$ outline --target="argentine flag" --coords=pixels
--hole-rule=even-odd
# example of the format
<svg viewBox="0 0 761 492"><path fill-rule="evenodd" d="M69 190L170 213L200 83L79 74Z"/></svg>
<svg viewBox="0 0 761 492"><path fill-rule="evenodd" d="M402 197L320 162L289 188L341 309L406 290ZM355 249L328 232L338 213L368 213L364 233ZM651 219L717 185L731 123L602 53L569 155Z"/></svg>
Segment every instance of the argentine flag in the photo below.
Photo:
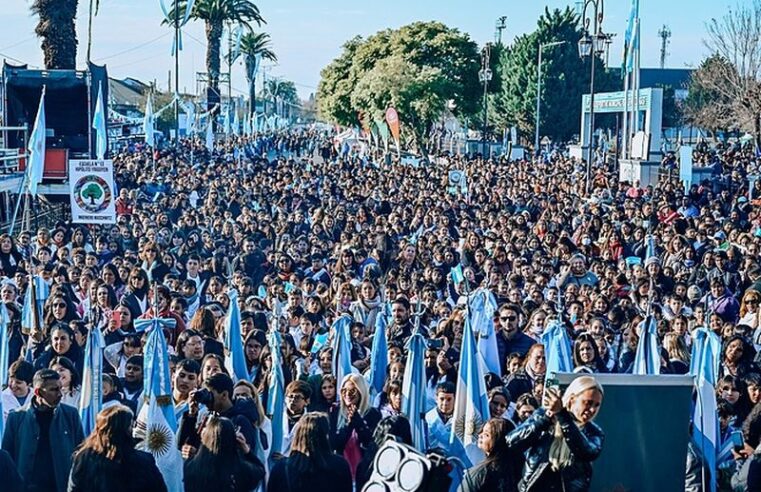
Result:
<svg viewBox="0 0 761 492"><path fill-rule="evenodd" d="M246 363L240 326L240 313L238 303L238 294L236 290L232 289L227 292L230 302L228 312L224 324L225 367L226 367L234 382L250 379Z"/></svg>
<svg viewBox="0 0 761 492"><path fill-rule="evenodd" d="M466 317L463 333L463 338L459 364L459 369L456 384L455 406L452 418L453 422L450 437L450 444L458 440L465 446L477 444L477 437L483 425L490 417L489 404L482 367L479 363L474 334L469 321Z"/></svg>
<svg viewBox="0 0 761 492"><path fill-rule="evenodd" d="M501 376L501 367L494 324L494 317L497 307L497 303L495 297L488 289L480 288L475 291L473 298L470 302L470 315L471 325L475 332L479 333L478 342L478 351L487 371L496 375Z"/></svg>
<svg viewBox="0 0 761 492"><path fill-rule="evenodd" d="M640 332L639 341L637 346L633 368L633 374L640 375L659 375L661 366L660 349L658 343L657 325L654 316L650 315L647 319L639 324Z"/></svg>
<svg viewBox="0 0 761 492"><path fill-rule="evenodd" d="M44 102L45 96L45 86L43 86L37 114L35 120L34 127L29 139L29 145L28 149L30 153L26 178L30 193L35 197L37 194L37 189L42 180L44 167L46 148L46 123Z"/></svg>
<svg viewBox="0 0 761 492"><path fill-rule="evenodd" d="M104 102L103 101L102 84L99 82L99 86L95 112L93 117L92 128L96 130L96 158L100 160L104 159L107 149L107 127Z"/></svg>
<svg viewBox="0 0 761 492"><path fill-rule="evenodd" d="M403 377L402 392L401 413L405 415L409 421L412 434L413 445L418 451L425 452L427 448L427 434L425 417L426 409L426 375L424 361L426 347L425 340L417 328L408 341L405 348L409 354Z"/></svg>
<svg viewBox="0 0 761 492"><path fill-rule="evenodd" d="M102 410L102 396L103 350L105 346L104 338L100 330L96 327L92 327L88 333L85 350L84 367L79 405L79 412L83 427L84 435L88 436L95 428L96 415Z"/></svg>
<svg viewBox="0 0 761 492"><path fill-rule="evenodd" d="M716 394L714 388L718 378L721 353L721 342L718 336L704 327L695 330L691 358L690 374L695 376L696 400L693 416L693 430L692 439L697 451L711 475L709 482L712 492L716 490L717 474L717 458L720 446L720 431L717 414Z"/></svg>
<svg viewBox="0 0 761 492"><path fill-rule="evenodd" d="M333 333L333 359L332 361L333 373L336 377L337 385L339 389L345 376L354 372L351 362L351 336L350 329L352 318L345 315L337 319L332 325L331 330Z"/></svg>
<svg viewBox="0 0 761 492"><path fill-rule="evenodd" d="M275 330L270 330L267 337L271 349L272 357L271 361L272 366L267 389L268 393L266 414L271 418L272 432L272 443L270 447L270 453L284 453L284 440L287 433L287 421L285 418L285 391L284 376L282 368L283 362L281 348L282 343L280 333Z"/></svg>
<svg viewBox="0 0 761 492"><path fill-rule="evenodd" d="M546 363L546 376L550 378L552 374L563 373L572 373L574 368L572 357L572 344L566 328L556 320L551 322L540 338L545 349Z"/></svg>
<svg viewBox="0 0 761 492"><path fill-rule="evenodd" d="M148 337L144 351L144 386L143 395L145 403L139 413L134 435L142 440L136 448L149 452L154 456L157 466L161 472L169 492L183 492L183 463L176 441L177 424L174 410L166 340L163 334L163 327L174 329L175 319L155 318L151 319L138 320L134 323L137 332L148 330Z"/></svg>
<svg viewBox="0 0 761 492"><path fill-rule="evenodd" d="M371 364L368 379L369 386L373 397L379 394L383 391L388 363L387 349L387 340L386 331L388 320L385 307L389 304L385 303L384 309L377 314L376 321L375 332L373 336L371 351Z"/></svg>

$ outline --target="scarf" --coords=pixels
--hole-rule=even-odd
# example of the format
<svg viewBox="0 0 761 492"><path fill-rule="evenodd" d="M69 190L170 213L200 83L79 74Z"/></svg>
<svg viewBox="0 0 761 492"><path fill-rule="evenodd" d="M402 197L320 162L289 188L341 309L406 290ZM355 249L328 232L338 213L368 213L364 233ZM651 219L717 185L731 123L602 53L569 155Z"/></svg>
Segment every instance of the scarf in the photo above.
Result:
<svg viewBox="0 0 761 492"><path fill-rule="evenodd" d="M556 472L570 465L573 460L572 452L565 439L559 422L556 422L554 428L554 438L549 451L549 460L552 470ZM573 425L577 425L575 420Z"/></svg>

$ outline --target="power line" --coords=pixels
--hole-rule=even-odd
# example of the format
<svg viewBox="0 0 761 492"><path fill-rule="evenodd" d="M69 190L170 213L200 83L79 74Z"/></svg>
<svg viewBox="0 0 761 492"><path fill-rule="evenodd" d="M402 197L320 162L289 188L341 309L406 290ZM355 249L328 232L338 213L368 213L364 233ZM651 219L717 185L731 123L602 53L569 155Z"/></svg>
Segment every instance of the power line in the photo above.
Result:
<svg viewBox="0 0 761 492"><path fill-rule="evenodd" d="M149 45L171 34L167 32L151 40L128 49L109 55L105 57L102 57L92 60L100 62L125 54L136 50Z"/></svg>
<svg viewBox="0 0 761 492"><path fill-rule="evenodd" d="M25 39L17 42L8 46L2 47L0 47L0 50L5 50L10 49L30 41L36 38L36 36L32 36L30 37Z"/></svg>
<svg viewBox="0 0 761 492"><path fill-rule="evenodd" d="M0 57L3 57L15 62L30 66L34 68L39 68L36 66L28 63L22 60L21 60L0 52Z"/></svg>
<svg viewBox="0 0 761 492"><path fill-rule="evenodd" d="M109 67L110 69L114 69L132 65L146 61L164 55L164 53L157 53L150 56L130 62L129 62L122 64L111 66Z"/></svg>

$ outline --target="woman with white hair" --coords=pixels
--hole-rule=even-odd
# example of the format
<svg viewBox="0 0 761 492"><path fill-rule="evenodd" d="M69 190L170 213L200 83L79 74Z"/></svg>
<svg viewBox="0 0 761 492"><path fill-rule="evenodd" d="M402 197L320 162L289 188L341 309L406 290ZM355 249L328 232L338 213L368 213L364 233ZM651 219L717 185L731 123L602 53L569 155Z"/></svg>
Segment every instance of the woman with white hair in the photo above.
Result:
<svg viewBox="0 0 761 492"><path fill-rule="evenodd" d="M592 473L591 463L601 454L604 437L603 431L593 421L599 410L603 397L603 388L593 376L579 376L569 385L561 398L559 390L549 387L545 390L543 407L536 410L532 416L506 437L510 451L527 454L523 475L518 486L519 492L540 491L586 492L590 488Z"/></svg>
<svg viewBox="0 0 761 492"><path fill-rule="evenodd" d="M339 399L340 405L332 409L329 415L331 432L330 436L331 446L337 454L343 456L349 463L353 481L355 477L357 467L369 445L373 442L373 434L382 416L379 410L371 406L367 381L360 374L348 374L343 378L340 388Z"/></svg>

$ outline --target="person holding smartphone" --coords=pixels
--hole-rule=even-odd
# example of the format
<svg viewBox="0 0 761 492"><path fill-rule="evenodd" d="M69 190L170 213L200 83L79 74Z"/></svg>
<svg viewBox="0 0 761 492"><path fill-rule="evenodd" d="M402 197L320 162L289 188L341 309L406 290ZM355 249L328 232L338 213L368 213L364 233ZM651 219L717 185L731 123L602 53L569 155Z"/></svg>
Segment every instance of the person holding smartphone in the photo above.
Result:
<svg viewBox="0 0 761 492"><path fill-rule="evenodd" d="M519 492L547 491L582 492L589 490L592 478L592 463L601 454L605 433L593 422L603 401L603 388L592 375L575 378L562 395L557 386L548 384L545 391L543 405L533 415L517 428L508 434L506 439L511 452L525 453L526 459L523 476L518 485Z"/></svg>

